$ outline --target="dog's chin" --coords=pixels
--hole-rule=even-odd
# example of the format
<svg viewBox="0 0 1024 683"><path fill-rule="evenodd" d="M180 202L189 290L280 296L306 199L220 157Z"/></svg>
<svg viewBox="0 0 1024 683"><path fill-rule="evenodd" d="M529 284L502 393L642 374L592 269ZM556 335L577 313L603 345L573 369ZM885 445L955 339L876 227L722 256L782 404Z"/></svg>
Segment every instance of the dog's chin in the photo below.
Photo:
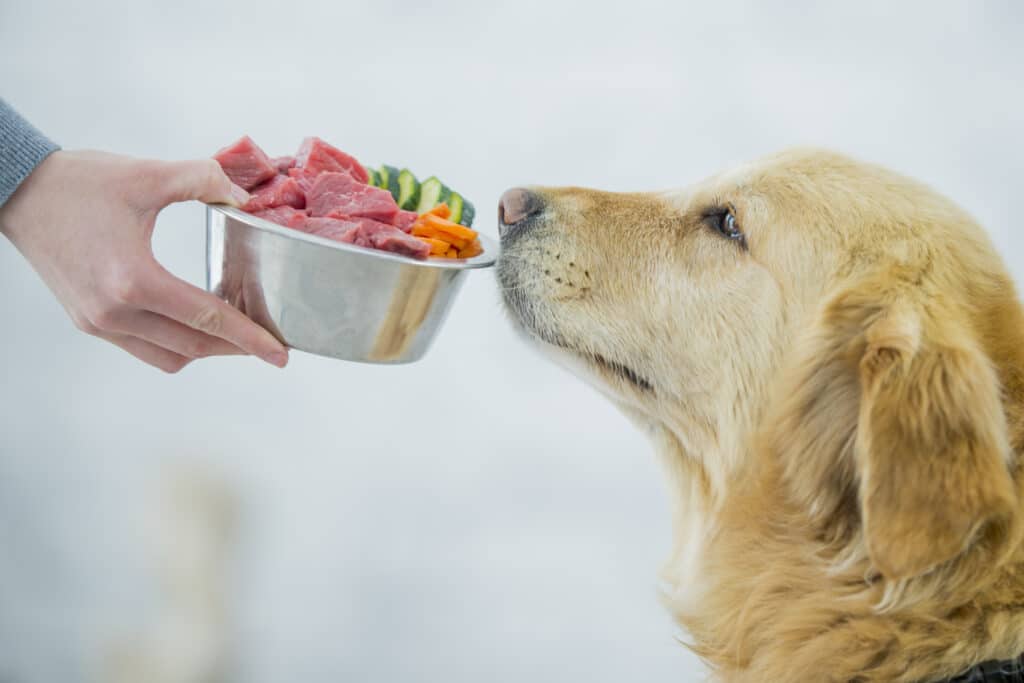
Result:
<svg viewBox="0 0 1024 683"><path fill-rule="evenodd" d="M614 360L596 350L572 342L568 336L561 333L543 309L523 291L519 271L508 262L499 263L498 277L506 310L512 319L513 325L517 332L583 380L615 398L621 398L623 388L636 392L651 393L654 389L652 382L627 364Z"/></svg>
<svg viewBox="0 0 1024 683"><path fill-rule="evenodd" d="M521 301L512 302L506 296L506 306L514 322L514 327L520 336L574 374L612 398L622 398L620 389L624 386L634 391L649 393L655 391L652 382L626 364L611 360L596 351L581 349L549 326L541 324L540 317L532 307Z"/></svg>
<svg viewBox="0 0 1024 683"><path fill-rule="evenodd" d="M538 337L527 334L533 345L552 361L618 405L636 407L640 405L638 398L651 394L654 390L650 382L627 367L610 361L599 355L582 353L575 349L561 344L553 344Z"/></svg>

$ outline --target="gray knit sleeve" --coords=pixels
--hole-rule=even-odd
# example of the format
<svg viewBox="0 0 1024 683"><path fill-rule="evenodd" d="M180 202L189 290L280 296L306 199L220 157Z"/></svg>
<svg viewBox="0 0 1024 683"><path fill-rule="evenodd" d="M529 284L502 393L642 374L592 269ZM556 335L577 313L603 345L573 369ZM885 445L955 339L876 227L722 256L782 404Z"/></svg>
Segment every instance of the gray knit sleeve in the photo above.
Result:
<svg viewBox="0 0 1024 683"><path fill-rule="evenodd" d="M43 135L6 103L4 99L0 97L0 206L2 206L29 175L48 155L61 148Z"/></svg>

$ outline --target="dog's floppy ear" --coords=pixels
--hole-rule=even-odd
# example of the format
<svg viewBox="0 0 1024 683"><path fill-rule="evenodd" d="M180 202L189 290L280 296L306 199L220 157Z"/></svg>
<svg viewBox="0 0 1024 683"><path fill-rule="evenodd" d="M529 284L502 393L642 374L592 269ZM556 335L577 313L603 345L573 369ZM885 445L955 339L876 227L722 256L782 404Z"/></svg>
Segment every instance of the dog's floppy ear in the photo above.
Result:
<svg viewBox="0 0 1024 683"><path fill-rule="evenodd" d="M998 381L993 366L971 337L951 320L929 320L921 311L899 304L890 307L866 329L864 350L859 365L861 397L854 458L860 482L858 495L868 552L876 568L889 579L916 576L960 554L985 524L1003 522L1012 512L1015 495L1007 465L1011 452Z"/></svg>
<svg viewBox="0 0 1024 683"><path fill-rule="evenodd" d="M901 296L858 286L831 301L806 352L820 355L808 357L789 392L774 438L790 487L821 519L858 512L867 552L875 568L889 580L918 576L963 552L985 527L998 527L1009 520L1016 498L1007 463L1011 453L997 376L988 358L953 311L932 311Z"/></svg>

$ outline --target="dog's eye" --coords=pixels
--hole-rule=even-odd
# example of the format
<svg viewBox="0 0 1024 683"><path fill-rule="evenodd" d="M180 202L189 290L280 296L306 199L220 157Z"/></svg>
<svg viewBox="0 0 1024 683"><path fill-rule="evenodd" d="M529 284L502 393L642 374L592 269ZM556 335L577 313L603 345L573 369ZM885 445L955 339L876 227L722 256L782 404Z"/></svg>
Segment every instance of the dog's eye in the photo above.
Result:
<svg viewBox="0 0 1024 683"><path fill-rule="evenodd" d="M744 235L737 222L734 214L731 209L720 209L706 215L705 219L709 226L724 237L732 241L736 241L745 247L746 245Z"/></svg>

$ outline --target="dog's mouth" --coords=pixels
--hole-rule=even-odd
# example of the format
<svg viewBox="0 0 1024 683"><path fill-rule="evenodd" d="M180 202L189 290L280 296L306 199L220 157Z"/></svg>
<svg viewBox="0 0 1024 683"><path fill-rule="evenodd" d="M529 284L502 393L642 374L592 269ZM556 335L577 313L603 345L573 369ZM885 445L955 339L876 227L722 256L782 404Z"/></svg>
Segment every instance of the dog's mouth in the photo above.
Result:
<svg viewBox="0 0 1024 683"><path fill-rule="evenodd" d="M641 392L652 392L654 388L652 383L637 371L622 363L611 360L596 352L581 349L568 341L559 334L548 327L539 324L537 312L518 288L506 285L506 277L500 277L504 300L520 329L532 338L567 352L592 364L601 370L623 380Z"/></svg>
<svg viewBox="0 0 1024 683"><path fill-rule="evenodd" d="M653 385L647 380L630 367L607 359L599 355L595 354L590 357L594 363L602 367L609 372L623 379L638 389L644 392L649 392L653 391Z"/></svg>
<svg viewBox="0 0 1024 683"><path fill-rule="evenodd" d="M591 352L585 352L567 343L554 343L547 339L542 340L587 361L602 371L622 380L637 390L644 393L653 392L654 388L651 382L629 366L609 359L599 353Z"/></svg>

